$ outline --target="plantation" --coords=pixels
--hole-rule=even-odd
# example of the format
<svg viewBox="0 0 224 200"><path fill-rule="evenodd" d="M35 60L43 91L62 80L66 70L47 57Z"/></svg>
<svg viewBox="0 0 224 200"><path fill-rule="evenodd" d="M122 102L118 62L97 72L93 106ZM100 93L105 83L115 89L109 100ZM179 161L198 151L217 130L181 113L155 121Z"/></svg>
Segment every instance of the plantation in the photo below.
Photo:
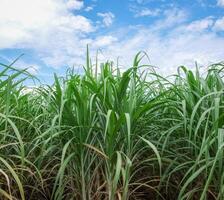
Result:
<svg viewBox="0 0 224 200"><path fill-rule="evenodd" d="M201 74L196 66L195 73L185 67L179 67L176 74L169 78L163 77L151 66L140 64L145 54L141 53L137 54L130 68L121 73L116 64L109 62L92 64L87 51L87 56L84 74L78 75L71 68L63 78L55 75L53 85L39 85L31 91L27 91L24 81L28 79L37 79L24 70L18 70L12 65L1 64L0 79L0 199L37 200L126 200L145 199L184 200L193 199L198 200L211 199L224 200L224 106L224 87L223 70L224 64L220 63L209 66L207 71Z"/></svg>

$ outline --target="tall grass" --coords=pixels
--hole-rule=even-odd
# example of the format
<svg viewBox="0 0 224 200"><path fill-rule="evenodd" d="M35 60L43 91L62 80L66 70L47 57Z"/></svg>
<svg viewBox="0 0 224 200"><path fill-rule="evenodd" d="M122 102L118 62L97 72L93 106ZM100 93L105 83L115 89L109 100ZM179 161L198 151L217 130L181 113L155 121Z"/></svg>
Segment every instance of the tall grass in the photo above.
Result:
<svg viewBox="0 0 224 200"><path fill-rule="evenodd" d="M87 56L84 75L75 75L74 70L69 69L65 77L60 77L54 74L54 85L42 85L26 93L25 79L34 79L25 69L20 71L10 65L1 64L0 79L0 199L35 199L68 200L73 199L88 200L110 199L108 200L149 199L185 200L190 199L224 199L224 113L224 99L223 62L209 66L205 74L201 75L197 67L195 73L183 66L178 68L177 73L171 79L162 76L155 71L153 67L141 64L145 53L138 53L134 59L133 66L122 73L113 62L97 63L93 65L87 50Z"/></svg>

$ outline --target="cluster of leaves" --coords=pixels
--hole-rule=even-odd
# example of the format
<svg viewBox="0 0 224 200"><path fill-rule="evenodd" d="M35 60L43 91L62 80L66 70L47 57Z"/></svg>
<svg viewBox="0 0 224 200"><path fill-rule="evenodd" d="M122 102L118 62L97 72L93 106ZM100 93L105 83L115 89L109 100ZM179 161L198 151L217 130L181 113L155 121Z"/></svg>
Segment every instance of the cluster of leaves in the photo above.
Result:
<svg viewBox="0 0 224 200"><path fill-rule="evenodd" d="M184 67L179 67L177 74L170 79L159 75L152 67L140 64L145 53L136 54L132 67L121 74L119 67L110 62L92 65L88 51L84 75L77 75L70 68L65 77L55 76L53 86L43 85L29 91L23 84L24 80L31 77L26 70L18 71L10 65L1 64L0 79L0 199L28 199L33 200L37 199L68 200L72 199L89 200L107 199L111 200L144 199L176 199L180 200L195 199L224 199L224 98L223 94L224 84L222 73L224 65L222 63L211 65L205 74L201 75L196 66L196 72L191 71Z"/></svg>

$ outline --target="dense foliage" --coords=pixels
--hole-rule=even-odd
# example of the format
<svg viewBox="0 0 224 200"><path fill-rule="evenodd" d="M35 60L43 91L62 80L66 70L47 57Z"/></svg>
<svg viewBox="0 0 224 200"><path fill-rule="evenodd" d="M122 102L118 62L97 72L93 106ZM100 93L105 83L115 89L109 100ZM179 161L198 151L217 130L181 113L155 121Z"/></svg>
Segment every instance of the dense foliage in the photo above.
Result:
<svg viewBox="0 0 224 200"><path fill-rule="evenodd" d="M34 79L26 70L17 70L11 66L1 64L0 79L0 199L39 200L45 199L58 200L103 200L151 199L180 200L195 199L199 200L210 199L224 200L224 195L224 95L223 63L211 65L205 73L200 74L198 68L193 72L184 67L179 67L175 76L168 78L159 75L151 66L141 65L141 60L145 54L139 52L134 59L133 66L126 71L121 73L118 67L111 62L92 65L87 52L87 58L84 75L77 75L70 68L65 77L54 76L54 85L41 85L29 92L23 83L25 79Z"/></svg>

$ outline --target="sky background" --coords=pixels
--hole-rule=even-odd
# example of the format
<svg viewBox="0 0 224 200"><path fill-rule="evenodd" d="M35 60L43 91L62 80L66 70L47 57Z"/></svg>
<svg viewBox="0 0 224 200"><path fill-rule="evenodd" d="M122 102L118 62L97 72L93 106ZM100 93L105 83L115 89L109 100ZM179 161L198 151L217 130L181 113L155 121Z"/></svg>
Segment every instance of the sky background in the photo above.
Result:
<svg viewBox="0 0 224 200"><path fill-rule="evenodd" d="M135 54L139 51L145 51L149 56L151 64L159 67L160 73L167 75L175 72L178 65L186 65L192 68L196 61L200 65L207 65L214 62L224 61L224 0L181 0L177 1L169 0L88 0L84 1L72 0L0 0L0 63L9 64L20 55L25 54L16 62L15 67L21 68L25 68L29 67L29 71L38 77L46 83L50 83L54 72L63 75L68 67L74 66L78 73L82 73L82 66L85 62L86 49L86 45L89 44L91 52L91 56L94 58L96 54L96 49L100 49L99 59L102 61L111 60L115 60L119 57L121 68L130 68Z"/></svg>

